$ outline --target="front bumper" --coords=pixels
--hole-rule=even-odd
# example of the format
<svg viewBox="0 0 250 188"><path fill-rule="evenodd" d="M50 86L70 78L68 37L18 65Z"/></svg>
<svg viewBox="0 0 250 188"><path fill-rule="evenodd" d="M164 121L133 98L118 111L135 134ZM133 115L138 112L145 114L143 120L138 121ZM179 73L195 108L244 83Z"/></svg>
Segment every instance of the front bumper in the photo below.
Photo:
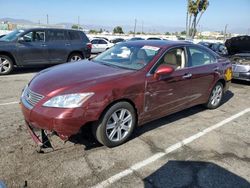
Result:
<svg viewBox="0 0 250 188"><path fill-rule="evenodd" d="M233 79L241 80L250 81L250 72L234 72L233 75Z"/></svg>
<svg viewBox="0 0 250 188"><path fill-rule="evenodd" d="M68 109L54 108L50 108L39 106L39 105L31 109L28 109L21 101L21 107L28 130L32 137L35 142L39 145L40 145L41 140L37 139L32 130L32 128L35 128L48 131L50 132L54 132L63 140L67 140L72 136L78 133L82 126L86 124L87 122L85 117L84 116L85 112L83 108Z"/></svg>
<svg viewBox="0 0 250 188"><path fill-rule="evenodd" d="M233 79L241 80L250 81L250 65L234 64L232 65L233 71Z"/></svg>

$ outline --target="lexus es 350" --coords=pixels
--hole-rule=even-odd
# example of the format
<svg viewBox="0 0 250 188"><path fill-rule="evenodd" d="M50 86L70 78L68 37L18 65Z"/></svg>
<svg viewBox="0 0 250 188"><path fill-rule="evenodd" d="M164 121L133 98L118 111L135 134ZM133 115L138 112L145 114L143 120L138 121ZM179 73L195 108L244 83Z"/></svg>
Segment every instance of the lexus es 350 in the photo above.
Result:
<svg viewBox="0 0 250 188"><path fill-rule="evenodd" d="M142 41L133 41L120 43L99 55L90 61L86 60L75 63L60 65L46 69L38 73L28 84L23 91L21 98L21 107L29 131L33 139L40 145L44 144L39 137L35 134L34 129L42 129L47 135L52 133L58 135L61 139L66 140L79 133L80 129L85 126L91 125L93 134L98 141L105 146L112 147L119 145L127 141L133 132L134 128L148 122L182 110L200 104L204 104L207 108L212 109L217 108L221 103L224 92L228 89L232 74L230 61L218 55L209 49L202 46L184 42L144 40Z"/></svg>

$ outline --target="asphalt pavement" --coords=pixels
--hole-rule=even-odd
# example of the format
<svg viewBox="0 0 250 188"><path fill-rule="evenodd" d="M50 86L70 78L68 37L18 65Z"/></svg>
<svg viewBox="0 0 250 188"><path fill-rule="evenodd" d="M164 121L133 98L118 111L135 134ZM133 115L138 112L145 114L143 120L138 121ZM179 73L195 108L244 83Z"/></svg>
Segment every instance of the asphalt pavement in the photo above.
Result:
<svg viewBox="0 0 250 188"><path fill-rule="evenodd" d="M100 145L92 138L89 131L84 132L82 137L72 142L63 142L57 137L52 137L52 143L55 147L55 151L42 154L35 151L36 147L26 129L18 102L22 89L28 82L40 69L28 69L24 71L19 69L13 74L0 77L0 158L0 180L10 187L57 187L183 187L250 187L250 84L245 82L235 82L231 84L230 90L226 93L222 105L216 110L207 110L201 106L197 106L154 121L136 129L133 137L126 143L118 147L111 149Z"/></svg>

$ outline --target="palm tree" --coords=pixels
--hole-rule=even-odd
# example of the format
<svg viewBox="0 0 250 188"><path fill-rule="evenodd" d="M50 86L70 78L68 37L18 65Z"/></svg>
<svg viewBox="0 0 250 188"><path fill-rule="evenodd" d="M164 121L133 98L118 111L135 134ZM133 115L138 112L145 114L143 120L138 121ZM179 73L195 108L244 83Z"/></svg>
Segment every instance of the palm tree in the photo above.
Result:
<svg viewBox="0 0 250 188"><path fill-rule="evenodd" d="M196 31L196 26L197 26L203 14L206 10L209 5L209 4L208 0L195 0L197 1L192 0L188 0L188 9L189 19L188 23L187 36L194 38L195 35L197 30ZM200 12L200 15L197 22L197 17ZM191 25L191 21L192 19L192 23Z"/></svg>

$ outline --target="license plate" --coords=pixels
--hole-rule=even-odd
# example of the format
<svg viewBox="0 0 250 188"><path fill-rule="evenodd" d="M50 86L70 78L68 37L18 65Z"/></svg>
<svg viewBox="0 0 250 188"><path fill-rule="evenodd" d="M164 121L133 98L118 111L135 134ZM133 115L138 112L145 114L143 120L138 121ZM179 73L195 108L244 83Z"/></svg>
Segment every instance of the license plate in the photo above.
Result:
<svg viewBox="0 0 250 188"><path fill-rule="evenodd" d="M234 74L233 72L233 77L239 77L239 73L235 72Z"/></svg>

